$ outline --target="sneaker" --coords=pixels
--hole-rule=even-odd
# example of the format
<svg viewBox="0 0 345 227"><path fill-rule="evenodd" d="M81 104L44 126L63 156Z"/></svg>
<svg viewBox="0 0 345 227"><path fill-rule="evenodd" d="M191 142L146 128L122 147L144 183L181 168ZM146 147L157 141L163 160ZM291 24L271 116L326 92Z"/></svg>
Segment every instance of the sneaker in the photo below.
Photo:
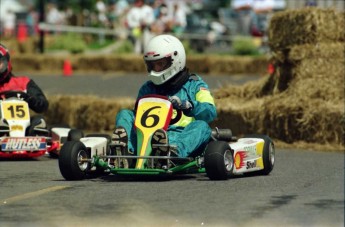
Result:
<svg viewBox="0 0 345 227"><path fill-rule="evenodd" d="M171 156L178 157L179 155L178 151L176 146L170 146L169 148L169 152L170 154L169 155Z"/></svg>
<svg viewBox="0 0 345 227"><path fill-rule="evenodd" d="M125 129L121 126L119 126L114 129L111 140L116 145L120 145L124 147L126 147L128 142L128 135Z"/></svg>
<svg viewBox="0 0 345 227"><path fill-rule="evenodd" d="M125 129L121 126L119 126L114 129L111 140L112 140L113 145L117 145L116 146L110 149L110 155L127 155L128 153L127 149L128 139L128 135ZM109 165L116 168L129 168L131 163L127 159L123 158L118 158L114 159L109 159Z"/></svg>
<svg viewBox="0 0 345 227"><path fill-rule="evenodd" d="M154 133L151 140L152 152L152 156L165 156L167 155L169 150L168 139L166 131L162 129L159 129L154 132Z"/></svg>

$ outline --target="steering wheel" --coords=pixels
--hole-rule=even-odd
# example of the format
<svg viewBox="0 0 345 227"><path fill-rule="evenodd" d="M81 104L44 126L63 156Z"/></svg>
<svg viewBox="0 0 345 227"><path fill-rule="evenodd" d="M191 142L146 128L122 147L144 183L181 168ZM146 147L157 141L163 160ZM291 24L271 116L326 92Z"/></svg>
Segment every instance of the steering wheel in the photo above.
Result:
<svg viewBox="0 0 345 227"><path fill-rule="evenodd" d="M176 123L181 119L182 115L182 110L180 109L176 109L177 113L175 117L171 119L169 124L172 125Z"/></svg>
<svg viewBox="0 0 345 227"><path fill-rule="evenodd" d="M26 99L29 97L28 94L22 91L12 90L8 90L10 91L6 91L0 92L0 95L1 99L15 98L19 98Z"/></svg>

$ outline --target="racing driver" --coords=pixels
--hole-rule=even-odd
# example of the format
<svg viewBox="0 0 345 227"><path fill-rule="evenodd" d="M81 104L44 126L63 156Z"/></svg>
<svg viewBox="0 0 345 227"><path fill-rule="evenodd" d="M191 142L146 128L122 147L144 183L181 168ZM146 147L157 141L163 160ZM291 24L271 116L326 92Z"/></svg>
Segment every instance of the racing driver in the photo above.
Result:
<svg viewBox="0 0 345 227"><path fill-rule="evenodd" d="M207 85L198 74L190 73L186 65L186 55L184 47L180 40L171 35L164 34L153 37L148 43L144 51L144 60L147 68L149 80L143 84L138 93L137 100L146 95L157 95L166 96L172 104L174 109L183 111L182 118L176 123L168 127L167 132L160 128L154 133L151 142L153 149L153 155L161 155L165 156L169 150L168 146L153 146L156 144L160 145L169 144L177 146L170 148L171 155L180 157L197 156L206 146L211 136L211 129L208 123L214 120L217 115L214 99ZM123 109L118 112L115 121L115 128L112 137L113 143L121 143L126 146L129 152L135 155L136 141L136 136L134 128L134 110Z"/></svg>
<svg viewBox="0 0 345 227"><path fill-rule="evenodd" d="M0 44L0 92L13 91L19 91L23 92L27 94L24 98L28 103L30 108L37 113L41 113L45 112L48 108L48 102L45 96L42 91L35 82L31 79L25 76L15 76L12 72L12 67L10 59L10 55L8 49L4 45Z"/></svg>

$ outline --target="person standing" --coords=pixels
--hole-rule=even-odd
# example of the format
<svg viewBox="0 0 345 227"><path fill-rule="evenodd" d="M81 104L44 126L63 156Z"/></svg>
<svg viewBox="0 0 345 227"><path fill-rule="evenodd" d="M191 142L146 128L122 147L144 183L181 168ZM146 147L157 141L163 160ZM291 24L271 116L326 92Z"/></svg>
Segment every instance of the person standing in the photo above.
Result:
<svg viewBox="0 0 345 227"><path fill-rule="evenodd" d="M4 36L4 37L9 38L10 38L14 37L15 33L16 21L16 15L13 11L9 9L6 14L7 15L3 18Z"/></svg>
<svg viewBox="0 0 345 227"><path fill-rule="evenodd" d="M231 6L234 11L235 14L237 19L237 33L240 35L249 36L250 34L250 25L251 21L252 13L253 0L235 0L231 1Z"/></svg>
<svg viewBox="0 0 345 227"><path fill-rule="evenodd" d="M130 36L133 42L134 46L135 53L140 54L142 54L144 45L146 45L151 37L152 37L150 29L151 24L153 23L155 19L154 16L154 12L152 7L146 4L145 4L144 0L135 0L134 5L128 12L127 17L127 22L130 32Z"/></svg>

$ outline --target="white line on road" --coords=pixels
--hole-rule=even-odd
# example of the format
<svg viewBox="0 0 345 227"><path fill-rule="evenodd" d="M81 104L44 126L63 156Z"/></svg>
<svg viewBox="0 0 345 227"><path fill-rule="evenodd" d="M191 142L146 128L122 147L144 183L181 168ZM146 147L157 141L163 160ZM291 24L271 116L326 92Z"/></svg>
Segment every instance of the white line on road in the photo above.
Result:
<svg viewBox="0 0 345 227"><path fill-rule="evenodd" d="M55 186L53 187L52 187L36 191L27 193L25 193L21 195L14 196L6 199L0 204L0 206L3 205L9 204L14 202L39 196L43 194L60 190L70 187L68 186Z"/></svg>

